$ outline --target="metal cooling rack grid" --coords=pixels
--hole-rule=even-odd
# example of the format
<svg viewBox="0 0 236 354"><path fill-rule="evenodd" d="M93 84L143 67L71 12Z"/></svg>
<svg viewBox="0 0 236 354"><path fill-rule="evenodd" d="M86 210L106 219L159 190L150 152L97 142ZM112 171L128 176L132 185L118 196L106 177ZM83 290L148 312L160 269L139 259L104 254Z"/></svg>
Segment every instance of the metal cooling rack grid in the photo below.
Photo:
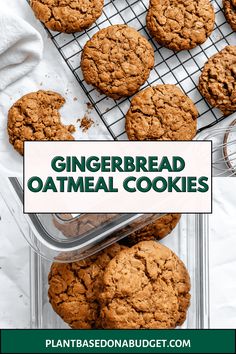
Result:
<svg viewBox="0 0 236 354"><path fill-rule="evenodd" d="M236 35L227 23L222 8L222 0L213 0L212 3L215 9L216 17L215 29L210 38L202 45L190 51L184 51L176 53L170 50L160 46L151 38L146 28L146 15L149 3L149 0L105 0L105 4L103 14L91 28L81 33L71 34L72 35L57 33L47 30L53 42L91 102L114 140L118 139L122 140L127 138L125 131L125 117L130 104L130 98L116 101L98 93L94 88L86 84L83 77L80 66L80 61L83 47L88 40L99 30L110 25L115 24L125 23L135 28L151 42L154 48L155 54L155 66L151 73L149 78L142 89L150 85L169 83L178 85L194 102L199 112L198 125L199 132L209 127L213 126L224 119L220 111L212 108L200 94L197 88L198 80L202 69L207 59L227 45L230 44L236 44Z"/></svg>

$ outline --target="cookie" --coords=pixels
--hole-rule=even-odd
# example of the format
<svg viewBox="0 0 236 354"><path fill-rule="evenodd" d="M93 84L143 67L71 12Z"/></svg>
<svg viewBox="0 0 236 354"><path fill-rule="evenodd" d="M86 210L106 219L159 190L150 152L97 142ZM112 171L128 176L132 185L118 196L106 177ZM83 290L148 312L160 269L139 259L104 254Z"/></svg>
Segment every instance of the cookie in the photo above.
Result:
<svg viewBox="0 0 236 354"><path fill-rule="evenodd" d="M69 238L74 237L82 236L89 232L91 232L99 228L103 228L106 224L114 222L117 218L118 214L82 214L77 218L73 218L72 214L58 214L61 220L57 217L53 216L53 223L56 228L61 231L63 235Z"/></svg>
<svg viewBox="0 0 236 354"><path fill-rule="evenodd" d="M82 31L88 28L101 16L104 4L104 0L31 0L30 3L31 7L33 10L37 19L44 23L47 28L53 31L68 33L73 33Z"/></svg>
<svg viewBox="0 0 236 354"><path fill-rule="evenodd" d="M82 261L70 263L53 263L49 276L49 289L48 293L50 302L54 310L71 328L78 329L90 329L100 326L99 317L99 312L100 308L98 300L98 296L102 288L102 277L105 269L111 259L126 247L114 244L101 252Z"/></svg>
<svg viewBox="0 0 236 354"><path fill-rule="evenodd" d="M162 239L166 236L171 233L178 223L181 217L181 214L167 214L158 219L154 222L148 225L133 233L127 237L122 240L121 243L130 246L142 241L153 240L158 240Z"/></svg>
<svg viewBox="0 0 236 354"><path fill-rule="evenodd" d="M198 113L196 108L192 101L175 85L159 85L150 87L140 92L132 99L130 108L126 116L126 130L129 140L189 140L193 139L196 134Z"/></svg>
<svg viewBox="0 0 236 354"><path fill-rule="evenodd" d="M137 92L147 79L151 70L154 66L154 51L150 43L138 32L134 29L126 25L114 25L97 32L85 45L82 55L81 66L85 81L89 84L94 86L102 93L112 98L117 99L124 97L130 96Z"/></svg>
<svg viewBox="0 0 236 354"><path fill-rule="evenodd" d="M24 141L59 141L74 140L72 133L76 130L73 125L66 126L61 123L61 119L58 110L62 107L65 102L64 98L60 94L49 91L40 91L26 94L14 104L9 111L8 116L8 127L9 141L22 156L24 152Z"/></svg>
<svg viewBox="0 0 236 354"><path fill-rule="evenodd" d="M205 65L202 72L199 82L199 89L202 95L204 96L211 106L215 107L221 110L225 116L226 116L236 111L236 46L226 46L223 50L211 57Z"/></svg>
<svg viewBox="0 0 236 354"><path fill-rule="evenodd" d="M147 18L147 27L151 35L159 44L175 51L188 50L193 48L205 42L212 32L214 28L215 14L214 9L209 0L151 0Z"/></svg>
<svg viewBox="0 0 236 354"><path fill-rule="evenodd" d="M225 15L226 18L228 23L229 23L233 30L234 31L236 31L236 0L223 0L223 4Z"/></svg>
<svg viewBox="0 0 236 354"><path fill-rule="evenodd" d="M168 248L154 241L143 241L129 249L124 250L112 259L105 270L103 280L103 291L100 296L101 307L101 321L103 328L124 329L150 329L173 328L180 325L185 321L186 315L190 302L190 280L188 272L180 259Z"/></svg>

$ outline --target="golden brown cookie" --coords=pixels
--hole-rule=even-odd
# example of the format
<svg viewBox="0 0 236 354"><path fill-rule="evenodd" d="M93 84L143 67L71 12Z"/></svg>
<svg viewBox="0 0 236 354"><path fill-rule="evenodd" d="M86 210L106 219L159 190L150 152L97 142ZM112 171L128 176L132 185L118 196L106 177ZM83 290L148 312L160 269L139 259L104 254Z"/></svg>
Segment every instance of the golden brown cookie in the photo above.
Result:
<svg viewBox="0 0 236 354"><path fill-rule="evenodd" d="M84 77L86 82L94 86L102 93L112 98L117 99L124 97L130 96L137 92L147 79L154 64L154 51L150 43L141 34L131 27L124 25L114 25L103 29L96 33L85 45L82 56L81 65Z"/></svg>
<svg viewBox="0 0 236 354"><path fill-rule="evenodd" d="M191 140L196 136L198 111L192 101L175 85L158 85L156 86L150 87L140 92L132 99L130 108L126 116L126 130L129 140Z"/></svg>
<svg viewBox="0 0 236 354"><path fill-rule="evenodd" d="M168 248L154 241L143 241L129 249L122 251L110 261L104 273L103 284L103 291L100 296L101 307L101 320L103 328L126 329L147 329L174 328L185 321L186 315L190 302L190 280L188 272L181 260Z"/></svg>
<svg viewBox="0 0 236 354"><path fill-rule="evenodd" d="M212 106L217 108L221 110L225 116L230 114L236 111L236 46L226 46L223 50L211 57L205 65L202 72L199 82L199 89L201 93Z"/></svg>
<svg viewBox="0 0 236 354"><path fill-rule="evenodd" d="M215 14L214 9L209 0L151 0L147 18L147 27L150 33L159 44L176 51L191 49L205 42L212 32L214 27Z"/></svg>
<svg viewBox="0 0 236 354"><path fill-rule="evenodd" d="M58 110L62 107L65 102L64 98L60 94L49 91L39 91L25 95L14 104L9 111L8 116L8 127L9 141L19 153L23 155L24 141L61 141L74 140L72 133L76 130L73 125L66 126L62 124L60 114Z"/></svg>
<svg viewBox="0 0 236 354"><path fill-rule="evenodd" d="M228 23L229 23L233 30L234 31L236 31L236 0L223 0L223 4L225 15L226 18Z"/></svg>
<svg viewBox="0 0 236 354"><path fill-rule="evenodd" d="M142 241L153 240L158 240L162 239L166 236L171 233L178 223L181 217L181 214L166 214L152 223L138 230L122 240L121 239L121 243L130 246Z"/></svg>
<svg viewBox="0 0 236 354"><path fill-rule="evenodd" d="M98 300L98 296L102 289L102 279L104 271L111 259L126 247L114 244L101 252L82 261L71 263L53 263L49 276L49 289L48 293L50 302L54 310L71 328L78 329L88 329L98 327L100 326L99 313L100 308Z"/></svg>
<svg viewBox="0 0 236 354"><path fill-rule="evenodd" d="M51 30L60 32L71 33L78 32L88 28L101 16L104 4L104 0L31 0L30 4L37 18L38 19L45 24L46 27Z"/></svg>

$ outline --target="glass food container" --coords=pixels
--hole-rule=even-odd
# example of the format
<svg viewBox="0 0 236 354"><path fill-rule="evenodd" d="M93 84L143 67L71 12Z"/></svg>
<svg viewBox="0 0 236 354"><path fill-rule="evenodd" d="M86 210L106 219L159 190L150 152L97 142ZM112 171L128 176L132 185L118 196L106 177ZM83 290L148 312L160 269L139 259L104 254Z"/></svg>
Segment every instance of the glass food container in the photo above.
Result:
<svg viewBox="0 0 236 354"><path fill-rule="evenodd" d="M2 180L1 191L3 198L11 211L23 235L34 251L43 258L50 261L65 262L77 261L87 257L95 253L159 218L163 214L65 214L23 214L23 196L22 181L12 177L7 179L3 177ZM25 232L25 219L32 231L31 233Z"/></svg>
<svg viewBox="0 0 236 354"><path fill-rule="evenodd" d="M8 179L2 178L1 193L11 213L14 217L22 233L31 246L30 256L31 328L69 328L52 309L48 299L48 273L53 260L65 262L84 258L97 252L161 216L161 214L135 214L79 215L50 215L46 214L36 215L24 215L22 211L22 189L20 181L15 178ZM179 225L165 238L161 242L169 247L180 257L187 267L191 278L191 305L189 309L187 319L182 328L192 329L209 328L209 290L208 273L209 269L208 260L208 215L182 215Z"/></svg>

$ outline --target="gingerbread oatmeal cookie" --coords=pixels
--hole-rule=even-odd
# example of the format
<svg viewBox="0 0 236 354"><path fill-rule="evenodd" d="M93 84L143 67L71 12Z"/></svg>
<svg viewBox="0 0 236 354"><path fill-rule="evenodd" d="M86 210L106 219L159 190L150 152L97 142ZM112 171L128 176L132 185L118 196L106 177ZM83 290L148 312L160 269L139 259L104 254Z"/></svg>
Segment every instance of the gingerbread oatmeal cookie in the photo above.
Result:
<svg viewBox="0 0 236 354"><path fill-rule="evenodd" d="M211 57L205 65L202 72L199 82L199 89L201 93L212 106L217 108L221 110L225 116L226 116L236 111L236 46L226 46L223 50Z"/></svg>
<svg viewBox="0 0 236 354"><path fill-rule="evenodd" d="M189 140L193 139L196 134L198 113L196 108L192 101L175 85L159 85L150 87L140 92L132 99L130 108L126 116L126 130L129 140Z"/></svg>
<svg viewBox="0 0 236 354"><path fill-rule="evenodd" d="M236 0L223 0L223 4L225 15L226 18L228 23L229 23L233 30L234 31L236 31Z"/></svg>
<svg viewBox="0 0 236 354"><path fill-rule="evenodd" d="M110 261L104 273L103 284L103 291L100 296L101 307L101 319L103 328L126 329L147 329L174 328L180 325L185 321L186 315L190 302L190 280L188 272L180 259L168 248L154 241L143 241L129 249L122 251Z"/></svg>
<svg viewBox="0 0 236 354"><path fill-rule="evenodd" d="M188 50L193 48L205 42L212 32L214 27L215 14L214 9L209 0L151 0L147 18L147 26L151 35L159 44L175 51Z"/></svg>
<svg viewBox="0 0 236 354"><path fill-rule="evenodd" d="M158 219L154 222L148 225L133 233L127 237L120 241L122 242L120 243L130 246L142 241L153 240L158 240L162 239L166 236L171 233L178 223L181 217L181 214L167 214Z"/></svg>
<svg viewBox="0 0 236 354"><path fill-rule="evenodd" d="M126 247L114 244L101 252L82 261L71 263L53 263L49 276L49 289L48 293L50 302L54 310L71 328L78 329L89 329L97 327L100 327L99 312L100 308L98 300L98 296L102 288L102 279L104 271L111 259Z"/></svg>
<svg viewBox="0 0 236 354"><path fill-rule="evenodd" d="M53 223L55 227L63 233L63 235L69 238L74 237L82 236L88 232L90 232L95 229L103 227L108 223L114 221L119 214L82 214L77 218L73 218L72 214L59 214L59 218L54 216L53 217ZM71 222L63 222L67 220Z"/></svg>
<svg viewBox="0 0 236 354"><path fill-rule="evenodd" d="M101 16L104 4L104 0L31 0L30 4L37 18L38 19L45 24L46 27L51 30L60 32L71 33L78 32L88 28Z"/></svg>
<svg viewBox="0 0 236 354"><path fill-rule="evenodd" d="M72 133L76 130L73 125L66 126L62 124L60 114L58 110L62 107L65 102L64 98L60 94L49 91L40 91L26 94L14 104L9 111L8 116L8 127L9 141L19 153L23 155L24 141L43 141L50 140L54 141L59 140L63 141L70 140L74 140Z"/></svg>
<svg viewBox="0 0 236 354"><path fill-rule="evenodd" d="M114 25L97 32L85 45L82 56L81 65L84 77L86 82L94 86L102 93L112 98L117 99L124 97L130 96L137 92L147 79L154 64L154 51L150 43L141 34L131 27L124 25Z"/></svg>

